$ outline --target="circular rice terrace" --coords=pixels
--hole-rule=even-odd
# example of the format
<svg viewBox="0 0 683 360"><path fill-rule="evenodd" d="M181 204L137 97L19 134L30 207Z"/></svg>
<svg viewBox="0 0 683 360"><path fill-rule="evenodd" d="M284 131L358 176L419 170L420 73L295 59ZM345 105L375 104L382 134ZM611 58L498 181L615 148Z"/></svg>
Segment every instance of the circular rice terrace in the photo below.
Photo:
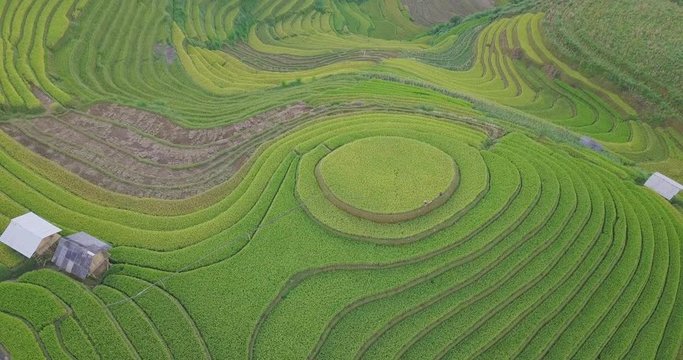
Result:
<svg viewBox="0 0 683 360"><path fill-rule="evenodd" d="M322 128L329 130L315 139L315 145L306 143L307 149L301 148L296 188L298 196L308 214L322 226L335 233L365 241L394 244L416 241L453 224L485 194L488 186L489 170L479 148L486 136L477 129L420 115L377 113L371 116L355 115L331 119Z"/></svg>
<svg viewBox="0 0 683 360"><path fill-rule="evenodd" d="M445 203L456 189L458 184L457 167L452 158L438 148L416 140L392 136L364 138L341 146L322 159L316 167L316 177L327 199L341 209L360 217L380 223L396 223L412 219L425 214Z"/></svg>

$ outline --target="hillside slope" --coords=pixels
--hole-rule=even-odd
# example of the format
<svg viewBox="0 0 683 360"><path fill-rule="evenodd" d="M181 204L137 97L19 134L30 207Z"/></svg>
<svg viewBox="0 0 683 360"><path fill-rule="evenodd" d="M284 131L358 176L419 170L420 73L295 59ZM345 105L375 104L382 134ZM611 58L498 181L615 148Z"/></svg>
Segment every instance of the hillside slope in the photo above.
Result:
<svg viewBox="0 0 683 360"><path fill-rule="evenodd" d="M683 127L683 38L683 6L670 0L605 0L601 1L581 0L549 0L544 26L549 40L560 53L570 59L591 75L609 80L628 92L641 108L644 121L658 124L668 119L675 119L679 130Z"/></svg>

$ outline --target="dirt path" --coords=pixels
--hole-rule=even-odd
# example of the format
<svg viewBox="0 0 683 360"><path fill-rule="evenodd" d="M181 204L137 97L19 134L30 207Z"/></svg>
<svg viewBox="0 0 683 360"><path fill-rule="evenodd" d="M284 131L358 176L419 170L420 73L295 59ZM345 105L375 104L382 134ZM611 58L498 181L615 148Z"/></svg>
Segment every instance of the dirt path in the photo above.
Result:
<svg viewBox="0 0 683 360"><path fill-rule="evenodd" d="M31 88L32 93L33 93L42 105L46 112L49 114L52 112L52 105L55 101L46 93L43 90L36 86L32 85ZM1 357L0 360L2 360Z"/></svg>

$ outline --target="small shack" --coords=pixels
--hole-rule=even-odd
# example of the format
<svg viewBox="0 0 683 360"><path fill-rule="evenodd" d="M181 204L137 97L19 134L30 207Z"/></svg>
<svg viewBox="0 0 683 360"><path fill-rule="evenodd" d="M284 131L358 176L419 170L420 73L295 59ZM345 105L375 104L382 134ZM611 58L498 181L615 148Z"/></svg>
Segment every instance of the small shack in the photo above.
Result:
<svg viewBox="0 0 683 360"><path fill-rule="evenodd" d="M645 186L653 190L668 200L670 200L677 195L679 191L683 190L683 185L673 180L658 172L653 173L645 183Z"/></svg>
<svg viewBox="0 0 683 360"><path fill-rule="evenodd" d="M108 252L111 248L110 245L84 232L80 232L75 234L67 236L61 238L52 260L53 263L62 270L79 278L84 279L89 276L97 278L109 268L109 256Z"/></svg>
<svg viewBox="0 0 683 360"><path fill-rule="evenodd" d="M27 213L11 220L9 225L5 231L0 236L0 241L20 253L27 258L31 258L34 254L43 255L60 237L59 232L62 230L32 212Z"/></svg>
<svg viewBox="0 0 683 360"><path fill-rule="evenodd" d="M581 145L587 148L591 149L595 151L602 151L603 149L602 145L598 142L595 140L591 138L586 136L581 136L580 141Z"/></svg>

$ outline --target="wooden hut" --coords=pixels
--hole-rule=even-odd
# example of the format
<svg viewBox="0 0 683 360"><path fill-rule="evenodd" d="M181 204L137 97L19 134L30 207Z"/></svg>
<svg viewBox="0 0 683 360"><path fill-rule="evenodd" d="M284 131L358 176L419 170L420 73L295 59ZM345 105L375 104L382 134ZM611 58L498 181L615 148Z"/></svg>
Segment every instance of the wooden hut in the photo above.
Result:
<svg viewBox="0 0 683 360"><path fill-rule="evenodd" d="M9 225L0 237L0 241L30 259L34 254L43 255L61 237L58 233L62 230L32 212L20 216L12 219Z"/></svg>
<svg viewBox="0 0 683 360"><path fill-rule="evenodd" d="M89 276L96 278L102 275L109 267L109 253L110 245L84 232L78 233L61 238L52 260L53 263L62 270L79 278L84 279Z"/></svg>

